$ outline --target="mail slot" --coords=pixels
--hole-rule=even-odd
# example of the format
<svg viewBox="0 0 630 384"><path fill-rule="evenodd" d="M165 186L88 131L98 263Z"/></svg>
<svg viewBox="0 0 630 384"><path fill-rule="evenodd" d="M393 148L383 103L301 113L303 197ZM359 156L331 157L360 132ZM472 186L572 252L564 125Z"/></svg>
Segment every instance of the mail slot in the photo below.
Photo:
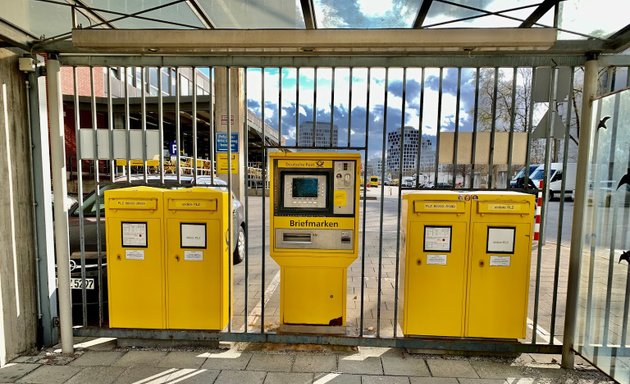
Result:
<svg viewBox="0 0 630 384"><path fill-rule="evenodd" d="M165 328L166 323L165 312L165 293L164 289L165 269L162 255L164 246L163 205L163 189L140 186L136 187L108 190L104 192L106 227L108 282L109 327L114 328Z"/></svg>
<svg viewBox="0 0 630 384"><path fill-rule="evenodd" d="M463 336L464 328L466 277L469 240L470 202L463 194L454 192L414 191L403 196L402 219L404 224L402 230L404 261L401 268L403 284L402 302L403 306L402 328L404 335L444 336Z"/></svg>
<svg viewBox="0 0 630 384"><path fill-rule="evenodd" d="M179 329L221 330L227 326L230 303L228 296L231 283L228 246L227 241L229 209L228 192L209 188L194 187L185 189L169 190L164 193L165 209L166 246L165 261L167 272L166 289L167 309L167 328Z"/></svg>
<svg viewBox="0 0 630 384"><path fill-rule="evenodd" d="M534 195L515 192L488 192L476 192L472 201L471 228L471 249L469 270L468 313L466 324L466 335L472 337L511 338L524 338L526 334L526 326L531 258L532 236L535 201Z"/></svg>

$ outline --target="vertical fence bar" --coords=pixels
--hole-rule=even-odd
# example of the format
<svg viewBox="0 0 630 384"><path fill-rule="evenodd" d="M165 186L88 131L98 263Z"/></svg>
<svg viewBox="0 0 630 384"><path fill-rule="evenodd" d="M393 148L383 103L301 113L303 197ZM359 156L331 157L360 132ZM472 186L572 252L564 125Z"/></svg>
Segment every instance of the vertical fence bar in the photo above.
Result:
<svg viewBox="0 0 630 384"><path fill-rule="evenodd" d="M300 86L300 68L296 66L296 113L295 118L296 136L296 140L295 145L298 146L300 145L299 141L300 135L299 117L300 117L300 100L299 96L300 94L299 90Z"/></svg>
<svg viewBox="0 0 630 384"><path fill-rule="evenodd" d="M125 120L126 142L126 161L125 165L127 176L127 182L131 182L131 144L130 121L130 105L128 85L128 67L124 67L124 71L125 71L123 84L124 88L125 106Z"/></svg>
<svg viewBox="0 0 630 384"><path fill-rule="evenodd" d="M112 71L111 67L107 67L106 70L107 88L108 92L107 97L107 119L108 123L109 145L110 182L114 182L115 178L116 168L116 163L114 157L114 145L113 132L114 128L113 107L112 82L111 78L112 76ZM102 306L102 296L99 295L99 307ZM99 269L99 275L101 274Z"/></svg>
<svg viewBox="0 0 630 384"><path fill-rule="evenodd" d="M536 269L533 322L532 343L536 344L538 324L538 314L540 291L540 285L542 261L542 251L545 235L546 206L548 202L547 196L549 177L551 171L550 167L551 145L551 139L552 125L555 118L555 110L557 83L557 67L552 67L550 80L549 93L549 112L546 130L546 138L544 168L543 185L544 187L542 200L543 208L541 213L540 228L540 239L538 243Z"/></svg>
<svg viewBox="0 0 630 384"><path fill-rule="evenodd" d="M100 210L101 202L100 179L99 164L100 166L99 155L98 126L94 74L94 68L90 66L91 114L92 124L94 160L94 176L95 186L94 190L96 207L95 211L96 221L95 225L97 253L97 271L98 290L97 294L99 298L103 295L102 288L102 254L101 231L104 230L101 226L101 212ZM99 326L102 326L103 320L103 310L100 304L98 307L98 318ZM82 290L86 290L86 285L85 280L82 280Z"/></svg>
<svg viewBox="0 0 630 384"><path fill-rule="evenodd" d="M347 143L347 147L351 147L351 143L352 111L352 103L353 81L353 75L354 67L350 67L349 72L349 94L348 101L349 99L348 116L348 122Z"/></svg>
<svg viewBox="0 0 630 384"><path fill-rule="evenodd" d="M231 278L233 271L233 258L232 249L234 225L233 197L232 192L232 150L231 145L232 123L231 114L232 116L231 101L231 67L226 67L226 89L227 111L227 181L229 214L228 217L228 232L229 234L227 243L229 256L228 259L228 275ZM228 304L228 332L232 332L232 306ZM232 303L232 284L228 284L228 303Z"/></svg>
<svg viewBox="0 0 630 384"><path fill-rule="evenodd" d="M176 134L176 139L175 137L176 145L176 168L175 166L177 183L181 185L181 154L182 150L181 129L181 86L180 69L178 66L175 71L175 112Z"/></svg>
<svg viewBox="0 0 630 384"><path fill-rule="evenodd" d="M424 93L424 68L421 68L421 81L420 85L419 106L419 115L418 119L419 125L419 133L418 131L419 139L419 143L417 153L416 175L415 186L416 188L419 187L419 179L420 171L422 156L423 134L423 127ZM401 180L399 178L399 189L401 185Z"/></svg>
<svg viewBox="0 0 630 384"><path fill-rule="evenodd" d="M335 98L335 80L336 70L333 66L333 68L331 68L332 74L331 93L330 116L330 147L335 147L338 145L333 145L333 141L334 121L334 108L335 102L334 104ZM367 158L366 160L366 166L367 164Z"/></svg>
<svg viewBox="0 0 630 384"><path fill-rule="evenodd" d="M571 68L569 94L567 101L567 108L565 126L563 153L563 169L565 170L561 185L561 191L560 202L558 217L563 219L564 215L566 182L567 178L567 166L569 151L571 113L572 109L571 100L571 95L573 94L574 68ZM561 255L561 249L563 220L559 220L557 229L556 252L556 256L554 269L554 273L552 301L552 307L550 331L550 344L554 344L555 333L559 278Z"/></svg>
<svg viewBox="0 0 630 384"><path fill-rule="evenodd" d="M211 167L211 184L214 185L214 179L216 170L215 147L216 130L215 123L215 111L214 107L213 100L215 81L215 72L214 67L209 67L208 71L209 73L209 129L210 129L209 136L210 157Z"/></svg>
<svg viewBox="0 0 630 384"><path fill-rule="evenodd" d="M512 79L511 105L510 118L510 123L508 143L507 173L507 187L510 187L510 179L512 172L512 167L514 144L514 130L516 111L516 92L517 84L518 68L513 68Z"/></svg>
<svg viewBox="0 0 630 384"><path fill-rule="evenodd" d="M361 276L361 285L360 294L361 298L360 303L360 336L364 337L364 310L365 302L364 304L365 284L365 260L366 256L365 239L366 223L367 203L366 199L367 195L367 183L365 183L367 176L367 166L364 165L363 170L364 179L363 192L363 215L362 228L363 234L362 239ZM367 67L367 74L366 105L365 141L364 157L366 164L367 162L369 145L369 127L370 105L371 72L371 68Z"/></svg>
<svg viewBox="0 0 630 384"><path fill-rule="evenodd" d="M471 165L470 180L470 184L469 188L472 190L474 187L475 174L476 154L477 144L478 122L479 93L479 84L480 68L475 68L475 92L473 112L473 128L471 148Z"/></svg>
<svg viewBox="0 0 630 384"><path fill-rule="evenodd" d="M393 338L397 337L398 320L399 282L400 256L401 251L400 249L401 229L402 189L399 187L398 192L397 214L396 247L395 273L394 296L394 305L393 309L394 313L393 330ZM403 68L402 106L401 129L403 133L401 140L400 169L401 170L400 175L402 175L402 171L404 158L404 132L406 112L407 71L407 68ZM384 188L381 187L382 192L381 196L381 200L384 204ZM402 176L400 176L398 180L402 180ZM384 162L383 158L382 165Z"/></svg>
<svg viewBox="0 0 630 384"><path fill-rule="evenodd" d="M197 105L197 68L192 66L192 85L193 89L192 96L192 134L193 156L193 180L195 184L197 183L198 165L198 138Z"/></svg>
<svg viewBox="0 0 630 384"><path fill-rule="evenodd" d="M164 165L165 161L163 152L164 146L164 139L163 104L163 90L162 81L163 75L162 73L163 67L157 67L158 75L158 120L159 140L160 152L159 156L160 160L160 183L163 184L164 182Z"/></svg>
<svg viewBox="0 0 630 384"><path fill-rule="evenodd" d="M533 126L533 118L535 101L534 100L533 94L530 93L529 98L530 96L529 104L528 125L529 126L525 127L527 133L526 138L527 145L525 170L524 180L523 184L525 188L529 188L529 169L531 161L530 151L531 147L531 137ZM532 80L530 84L530 89L532 89L536 83L536 68L532 66L531 71Z"/></svg>
<svg viewBox="0 0 630 384"><path fill-rule="evenodd" d="M459 116L460 112L461 92L461 68L457 67L457 85L456 100L455 123L455 127L453 149L453 154L452 165L453 173L452 188L454 189L456 186L457 173L458 165L458 152L459 130Z"/></svg>
<svg viewBox="0 0 630 384"><path fill-rule="evenodd" d="M261 99L262 111L261 109L262 131L262 148L263 152L262 165L263 183L262 204L262 246L261 251L262 255L261 264L261 306L260 321L261 333L265 333L264 325L265 305L265 279L266 239L266 201L267 175L266 163L267 151L265 120L265 66L260 69L262 74L261 79L261 91L262 95Z"/></svg>
<svg viewBox="0 0 630 384"><path fill-rule="evenodd" d="M438 89L439 87L438 96L437 118L436 133L436 145L435 152L434 175L434 187L438 188L437 187L438 183L439 164L439 158L440 152L439 148L440 144L440 136L442 112L443 85L443 69L441 66L439 69L439 74Z"/></svg>
<svg viewBox="0 0 630 384"><path fill-rule="evenodd" d="M313 116L312 139L312 147L316 147L316 139L317 117L317 95L318 71L318 67L314 67L314 75L313 98Z"/></svg>
<svg viewBox="0 0 630 384"><path fill-rule="evenodd" d="M282 133L282 72L283 68L279 66L278 81L279 92L278 97L278 143L282 142L281 141Z"/></svg>
<svg viewBox="0 0 630 384"><path fill-rule="evenodd" d="M249 198L249 172L247 172L245 178L244 209L244 213L246 226L245 247L245 260L244 293L244 333L248 333L248 298L249 276ZM244 85L245 115L243 119L244 123L244 147L245 151L244 156L245 165L247 170L249 169L249 145L248 134L249 130L248 125L248 118L249 110L247 106L248 94L248 68L244 66L243 70L244 76ZM263 189L263 200L264 198L264 187Z"/></svg>
<svg viewBox="0 0 630 384"><path fill-rule="evenodd" d="M381 199L380 206L379 241L377 288L377 319L376 336L380 338L381 309L382 287L382 270L383 248L383 230L384 208L384 204L383 199ZM389 67L385 68L385 75L384 104L382 138L382 153L386 153L386 142L388 107ZM366 171L364 180L364 184L367 188L367 167L365 167ZM401 127L401 141L403 138L402 134L403 130ZM399 164L399 168L402 169L402 164Z"/></svg>
<svg viewBox="0 0 630 384"><path fill-rule="evenodd" d="M141 66L141 106L142 142L142 149L143 179L146 184L148 178L147 173L148 166L147 161L147 121L146 115L147 111L146 104L146 94L145 90L146 76L146 68Z"/></svg>
<svg viewBox="0 0 630 384"><path fill-rule="evenodd" d="M81 292L82 310L82 325L87 326L87 295L85 287L86 270L85 261L85 222L83 205L82 160L81 155L82 145L81 147L80 132L81 123L80 114L80 106L78 84L78 68L73 66L73 82L74 104L74 116L76 147L76 160L77 164L76 168L77 178L77 197L79 205L79 209L80 251L81 276L82 286Z"/></svg>
<svg viewBox="0 0 630 384"><path fill-rule="evenodd" d="M491 129L489 141L489 153L488 160L489 158L488 169L488 178L487 189L493 189L493 183L497 183L496 182L493 177L494 169L494 148L495 144L496 124L497 103L499 70L497 66L494 69L494 82L492 104L491 112L492 118L491 125Z"/></svg>

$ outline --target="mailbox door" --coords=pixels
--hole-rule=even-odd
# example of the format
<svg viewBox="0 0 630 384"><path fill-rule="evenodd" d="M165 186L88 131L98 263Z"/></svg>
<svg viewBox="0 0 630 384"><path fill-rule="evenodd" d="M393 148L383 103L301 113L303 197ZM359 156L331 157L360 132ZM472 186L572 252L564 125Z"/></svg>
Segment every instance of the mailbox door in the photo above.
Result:
<svg viewBox="0 0 630 384"><path fill-rule="evenodd" d="M162 257L163 247L162 219L125 219L109 217L107 223L108 249L108 258L107 263L109 283L109 317L110 327L139 328L165 328L164 285L164 274Z"/></svg>
<svg viewBox="0 0 630 384"><path fill-rule="evenodd" d="M221 230L221 226L218 220L168 219L166 228L169 237L167 243L166 264L168 273L167 280L167 326L171 329L195 329L220 330L224 328L227 317L227 306L223 305L224 295L227 291L227 278L226 253L224 235Z"/></svg>
<svg viewBox="0 0 630 384"><path fill-rule="evenodd" d="M403 333L407 335L462 336L463 332L464 305L466 281L466 260L468 223L464 222L441 223L416 221L410 223L407 235L407 249L405 271L405 304ZM443 238L449 242L448 249L444 244L436 243L440 233L449 235L450 239ZM429 244L425 243L426 238Z"/></svg>
<svg viewBox="0 0 630 384"><path fill-rule="evenodd" d="M281 285L283 316L282 323L290 324L329 325L332 320L342 318L345 326L343 293L345 292L344 286L346 278L345 268L331 267L283 267L281 271L281 280L285 283Z"/></svg>
<svg viewBox="0 0 630 384"><path fill-rule="evenodd" d="M470 280L466 337L524 338L526 329L527 305L531 251L531 223L518 224L508 224L504 221L493 223L473 223L471 244Z"/></svg>

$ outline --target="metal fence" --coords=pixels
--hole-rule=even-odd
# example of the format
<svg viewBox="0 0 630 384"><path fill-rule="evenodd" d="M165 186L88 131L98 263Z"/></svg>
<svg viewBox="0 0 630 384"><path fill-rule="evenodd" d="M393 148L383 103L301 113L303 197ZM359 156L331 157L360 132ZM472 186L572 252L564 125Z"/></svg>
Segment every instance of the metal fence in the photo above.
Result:
<svg viewBox="0 0 630 384"><path fill-rule="evenodd" d="M520 170L531 165L561 163L565 170L575 159L579 130L581 67L571 64L559 67L525 66L364 66L352 64L341 66L278 64L274 66L204 66L194 60L173 65L152 65L138 58L138 67L130 66L133 60L62 58L66 83L73 85L64 91L65 126L75 130L66 147L76 158L76 181L69 180L79 204L69 214L77 219L70 229L72 259L77 265L72 283L75 335L170 339L339 344L511 352L515 351L560 352L562 341L572 203L566 176L557 190L550 190L550 172L545 172L540 184L533 184L527 171L521 180L511 179ZM109 329L107 319L106 258L101 190L113 182L149 183L160 182L194 183L204 173L227 180L227 186L245 206L247 235L245 261L231 267L233 274L231 321L227 329L220 332L172 330ZM526 339L520 340L453 339L405 337L400 328L400 267L404 257L400 240L402 195L413 189L503 190L514 189L541 194L540 239L533 246ZM269 185L267 155L277 151L354 151L362 154L362 174L359 258L348 268L347 325L346 335L306 335L279 333L279 266L269 257L269 201L261 187ZM372 188L366 184L370 176L378 176L382 185ZM228 142L226 148L218 148L218 134ZM242 146L232 147L232 132ZM223 165L229 175L216 175ZM249 115L260 119L255 125ZM614 87L614 77L606 86Z"/></svg>

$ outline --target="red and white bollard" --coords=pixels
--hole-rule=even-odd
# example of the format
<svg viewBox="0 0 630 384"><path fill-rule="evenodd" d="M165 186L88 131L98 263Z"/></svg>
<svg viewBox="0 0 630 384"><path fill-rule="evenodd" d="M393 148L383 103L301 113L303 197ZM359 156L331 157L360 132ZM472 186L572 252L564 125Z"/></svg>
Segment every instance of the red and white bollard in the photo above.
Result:
<svg viewBox="0 0 630 384"><path fill-rule="evenodd" d="M538 188L536 203L535 213L534 236L534 241L538 241L540 236L540 227L541 215L543 200L543 183L544 182L540 181L539 190Z"/></svg>

